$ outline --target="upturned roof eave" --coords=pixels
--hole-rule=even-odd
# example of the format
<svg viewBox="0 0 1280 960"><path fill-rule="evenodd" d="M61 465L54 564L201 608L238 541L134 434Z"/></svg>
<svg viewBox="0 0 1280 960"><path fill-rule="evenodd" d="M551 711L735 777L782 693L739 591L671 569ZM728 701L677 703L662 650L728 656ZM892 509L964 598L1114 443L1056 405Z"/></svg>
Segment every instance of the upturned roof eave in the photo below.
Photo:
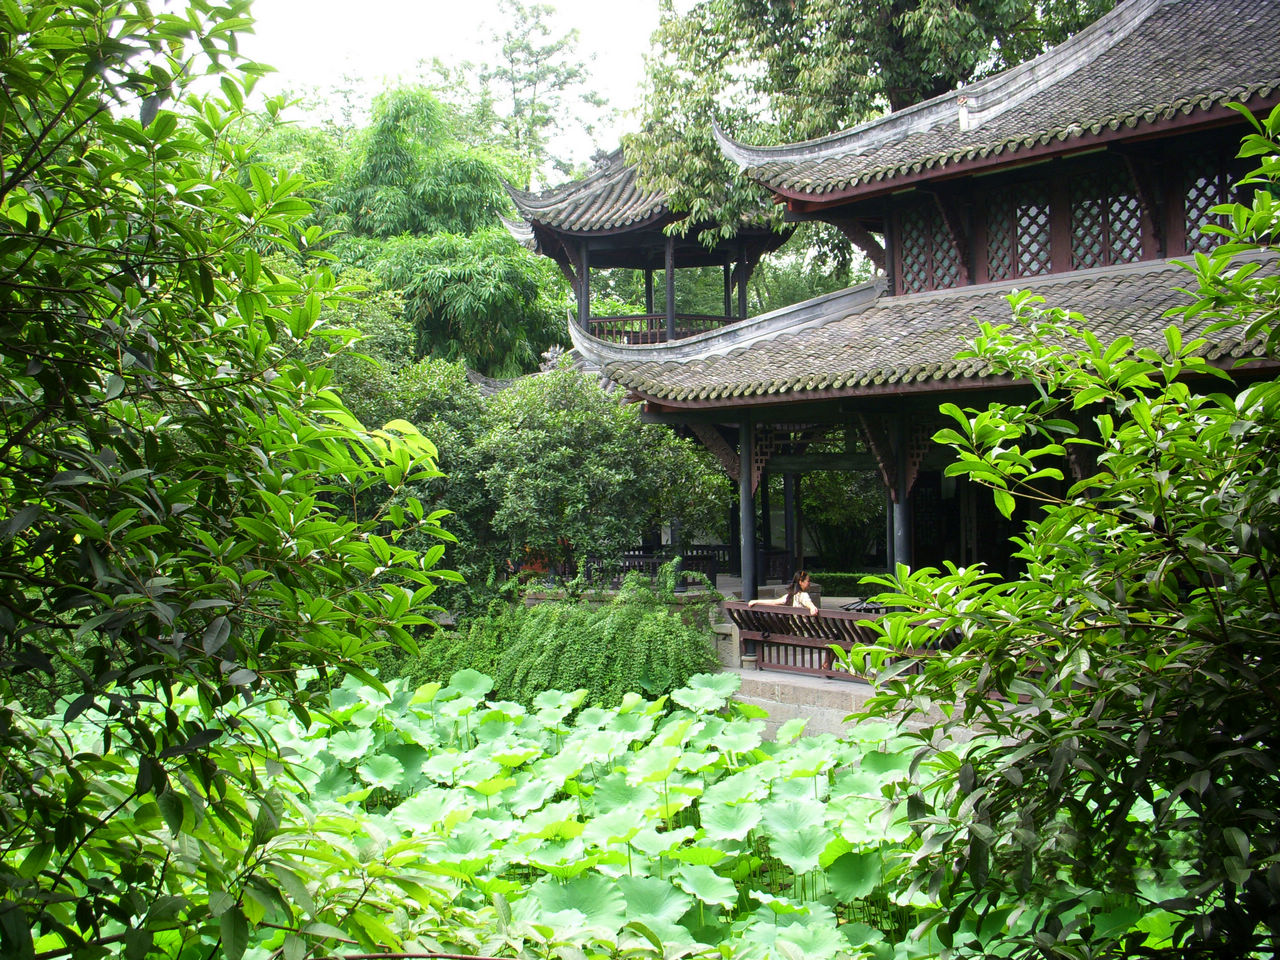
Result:
<svg viewBox="0 0 1280 960"><path fill-rule="evenodd" d="M1137 118L1132 128L1118 118L1084 124L1070 131L1048 131L984 148L980 156L940 154L912 163L920 169L867 171L856 183L835 190L811 191L774 184L746 169L742 173L788 203L789 209L799 212L892 194L928 182L952 179L1003 167L1012 167L1091 151L1119 142L1138 142L1155 136L1189 132L1225 125L1241 119L1237 110L1220 102L1207 109L1198 109L1173 117L1160 117L1153 121ZM1265 111L1280 104L1280 91L1258 99L1254 108ZM1117 125L1093 133L1088 127L1111 122ZM1274 84L1280 89L1280 77Z"/></svg>
<svg viewBox="0 0 1280 960"><path fill-rule="evenodd" d="M1053 85L1078 68L1080 60L1093 60L1124 39L1168 0L1127 0L1053 48L1030 60L987 77L842 131L791 144L754 146L736 142L713 122L713 132L724 154L743 170L780 159L811 159L842 155L851 152L870 153L887 143L923 129L931 129L955 116L960 97L973 104L979 115L1009 109L1000 103L1005 97L1014 105L1026 97L1028 88Z"/></svg>

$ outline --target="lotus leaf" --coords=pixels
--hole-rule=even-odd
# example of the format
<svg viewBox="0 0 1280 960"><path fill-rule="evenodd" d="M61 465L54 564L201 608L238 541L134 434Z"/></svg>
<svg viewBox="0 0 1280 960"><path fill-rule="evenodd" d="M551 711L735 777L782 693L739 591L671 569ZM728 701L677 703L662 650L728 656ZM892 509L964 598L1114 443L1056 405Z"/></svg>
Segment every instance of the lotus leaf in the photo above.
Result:
<svg viewBox="0 0 1280 960"><path fill-rule="evenodd" d="M826 872L832 892L839 900L847 902L862 899L869 896L881 882L882 874L882 855L879 849L845 853L834 861Z"/></svg>
<svg viewBox="0 0 1280 960"><path fill-rule="evenodd" d="M578 910L582 915L582 927L605 936L613 936L626 922L626 901L618 885L601 876L588 874L575 878L567 883L553 883L545 880L536 882L530 892L530 899L536 900L542 909L550 913L567 910Z"/></svg>
<svg viewBox="0 0 1280 960"><path fill-rule="evenodd" d="M372 757L358 767L358 772L366 782L376 787L381 787L392 791L402 788L405 777L405 770L400 761L394 757L386 754Z"/></svg>
<svg viewBox="0 0 1280 960"><path fill-rule="evenodd" d="M762 811L758 805L750 803L720 803L709 805L704 805L701 809L701 821L706 839L714 841L724 839L742 840L761 821Z"/></svg>
<svg viewBox="0 0 1280 960"><path fill-rule="evenodd" d="M806 718L797 717L788 720L779 727L773 741L777 746L785 746L800 736L808 722Z"/></svg>
<svg viewBox="0 0 1280 960"><path fill-rule="evenodd" d="M373 731L363 727L363 729L341 731L331 736L328 742L328 751L337 760L342 763L350 763L365 756L372 748L374 737Z"/></svg>
<svg viewBox="0 0 1280 960"><path fill-rule="evenodd" d="M710 866L691 864L681 864L673 875L674 882L682 889L691 894L703 903L709 905L719 905L730 909L736 904L738 897L737 888L731 880L718 874Z"/></svg>
<svg viewBox="0 0 1280 960"><path fill-rule="evenodd" d="M683 863L709 866L713 866L725 859L727 855L724 850L698 845L679 846L668 849L664 854L669 858Z"/></svg>

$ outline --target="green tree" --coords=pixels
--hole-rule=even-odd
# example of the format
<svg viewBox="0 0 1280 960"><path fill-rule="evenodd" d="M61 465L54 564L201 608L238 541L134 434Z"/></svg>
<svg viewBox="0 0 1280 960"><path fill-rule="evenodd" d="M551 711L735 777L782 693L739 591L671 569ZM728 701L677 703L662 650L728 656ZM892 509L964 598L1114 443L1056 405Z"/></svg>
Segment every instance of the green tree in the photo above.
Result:
<svg viewBox="0 0 1280 960"><path fill-rule="evenodd" d="M346 170L335 186L332 204L340 218L330 226L365 236L384 238L405 234L426 235L440 233L468 234L495 223L507 204L502 184L504 173L489 155L456 139L446 108L429 92L420 88L397 88L380 95L374 103L370 126L359 134Z"/></svg>
<svg viewBox="0 0 1280 960"><path fill-rule="evenodd" d="M236 73L235 30L249 23L241 0L160 13L135 0L88 0L73 7L40 1L0 9L0 673L0 954L22 958L101 955L109 949L145 957L162 937L175 955L186 942L206 956L219 941L228 960L239 960L256 907L244 879L258 877L258 893L284 903L278 882L261 872L254 850L275 823L272 802L244 758L271 748L235 717L246 701L284 697L305 724L308 716L298 671L311 668L362 675L367 655L387 643L413 645L411 631L425 623L441 544L422 555L397 545L404 531L446 536L420 502L390 502L407 484L434 472L432 445L404 421L364 431L331 389L331 372L307 357L343 349L344 338L317 327L333 279L326 271L290 273L283 267L320 241L297 177L271 178L235 137L255 68ZM63 719L94 724L97 736L72 741L55 725L31 723L23 702L34 690L60 699ZM169 897L178 869L198 870L204 889ZM364 490L378 490L371 513L336 509ZM166 846L145 840L163 823L174 841ZM219 93L200 96L191 87L208 76Z"/></svg>
<svg viewBox="0 0 1280 960"><path fill-rule="evenodd" d="M691 224L715 219L727 232L762 208L758 191L739 180L723 160L711 133L712 120L747 142L793 142L831 133L871 118L888 108L897 110L1033 57L1109 10L1114 0L1054 0L1050 2L975 0L825 0L702 0L680 15L667 0L649 64L642 131L628 142L628 157L639 162L646 182L666 192L674 210L689 211Z"/></svg>
<svg viewBox="0 0 1280 960"><path fill-rule="evenodd" d="M622 549L638 544L640 532L677 518L689 529L714 529L727 509L728 481L689 441L681 440L665 427L642 424L637 409L604 392L596 380L564 365L546 374L521 380L490 399L486 431L477 444L485 465L482 475L493 510L492 526L505 543L509 559L519 562L533 557L564 569L578 560L615 558Z"/></svg>
<svg viewBox="0 0 1280 960"><path fill-rule="evenodd" d="M592 124L583 117L602 111L607 104L600 96L584 87L588 76L585 64L574 56L579 33L574 29L556 37L549 21L555 9L551 5L510 0L499 0L498 7L504 29L490 38L495 53L474 71L485 101L489 102L504 144L514 156L518 165L517 185L527 190L546 167L563 174L572 168L566 160L553 154L549 138L576 127L589 135Z"/></svg>
<svg viewBox="0 0 1280 960"><path fill-rule="evenodd" d="M967 411L946 407L956 426L938 435L960 455L948 472L988 484L1006 517L1022 497L1044 508L1017 541L1026 576L1006 582L980 569L900 571L882 599L911 610L890 623L890 649L958 635L955 653L927 661L919 684L895 684L878 709L914 712L939 704L946 718L925 723L923 790L903 799L922 846L906 868L911 881L939 897L942 942L968 953L979 920L1020 949L1053 956L1134 955L1155 923L1187 954L1236 957L1273 953L1280 942L1280 825L1280 702L1277 692L1280 635L1280 381L1242 373L1243 386L1228 380L1203 355L1203 341L1168 328L1164 350L1138 349L1126 338L1100 344L1077 314L1042 309L1030 293L1014 295L1015 322L983 328L972 351L999 371L1036 384L1039 400ZM1276 248L1280 224L1274 192L1280 180L1279 109L1245 143L1242 155L1263 157L1251 206L1225 206L1227 242L1210 258L1197 254L1189 304L1175 314L1185 325L1249 343L1275 361L1280 343L1276 311L1280 282L1256 255ZM1061 493L1060 459L1068 449L1087 467L1083 478ZM1154 900L1163 909L1136 932L1125 921ZM976 727L991 734L959 746L950 738ZM950 757L929 757L951 739Z"/></svg>

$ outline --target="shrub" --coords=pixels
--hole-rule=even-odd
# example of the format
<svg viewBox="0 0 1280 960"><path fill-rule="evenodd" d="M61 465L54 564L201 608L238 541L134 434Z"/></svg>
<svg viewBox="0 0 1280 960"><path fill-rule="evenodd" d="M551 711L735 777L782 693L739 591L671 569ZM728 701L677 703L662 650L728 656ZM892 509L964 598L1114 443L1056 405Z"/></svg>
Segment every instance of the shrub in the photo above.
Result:
<svg viewBox="0 0 1280 960"><path fill-rule="evenodd" d="M414 683L448 679L455 671L470 668L495 678L494 697L528 704L542 691L587 689L587 703L615 706L629 691L657 696L682 686L694 674L716 669L707 613L716 594L701 594L683 602L633 573L627 577L619 594L605 602L555 601L527 607L520 603L494 603L487 612L456 631L440 635L404 666L401 675Z"/></svg>

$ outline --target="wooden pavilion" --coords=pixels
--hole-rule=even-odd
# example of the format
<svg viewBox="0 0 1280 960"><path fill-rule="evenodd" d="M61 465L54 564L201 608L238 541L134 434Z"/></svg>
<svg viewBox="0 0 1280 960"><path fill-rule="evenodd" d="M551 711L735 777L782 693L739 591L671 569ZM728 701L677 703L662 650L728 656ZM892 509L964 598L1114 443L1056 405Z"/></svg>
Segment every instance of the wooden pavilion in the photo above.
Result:
<svg viewBox="0 0 1280 960"><path fill-rule="evenodd" d="M627 163L619 149L588 177L537 195L507 188L524 222L507 224L512 233L529 248L555 260L577 296L577 328L601 341L631 344L665 343L715 330L747 316L747 281L763 255L777 249L791 234L745 223L735 236L709 248L698 240L696 226L681 236L665 229L683 218L670 210L663 195L641 189L635 167ZM598 316L591 309L591 270L614 268L643 270L646 306L644 315ZM675 279L678 268L719 267L723 270L723 314L709 315L678 311ZM665 300L662 311L655 310L654 276L662 271Z"/></svg>
<svg viewBox="0 0 1280 960"><path fill-rule="evenodd" d="M785 206L789 221L819 220L839 227L878 266L869 284L763 317L744 319L686 339L646 344L609 341L584 322L571 331L576 349L634 397L652 419L690 429L716 454L739 483L743 598L756 594L755 495L768 471L786 477L788 548L798 550L793 494L796 475L813 470L876 469L884 482L891 520L889 561L921 565L982 562L1007 570L1014 524L995 511L987 492L943 475L947 452L932 443L943 401L970 408L1017 397L1028 388L973 362L954 359L976 331L976 320L1007 321L1007 293L1028 286L1052 305L1079 310L1101 341L1128 334L1141 346L1163 349L1164 311L1184 301L1185 272L1175 261L1211 246L1212 205L1228 200L1240 169L1233 157L1248 125L1228 103L1241 102L1258 115L1280 104L1280 31L1275 3L1235 0L1128 0L1075 37L1026 64L850 130L801 144L755 147L720 138L725 154ZM1250 346L1219 332L1208 348L1211 359L1228 369L1250 354Z"/></svg>

